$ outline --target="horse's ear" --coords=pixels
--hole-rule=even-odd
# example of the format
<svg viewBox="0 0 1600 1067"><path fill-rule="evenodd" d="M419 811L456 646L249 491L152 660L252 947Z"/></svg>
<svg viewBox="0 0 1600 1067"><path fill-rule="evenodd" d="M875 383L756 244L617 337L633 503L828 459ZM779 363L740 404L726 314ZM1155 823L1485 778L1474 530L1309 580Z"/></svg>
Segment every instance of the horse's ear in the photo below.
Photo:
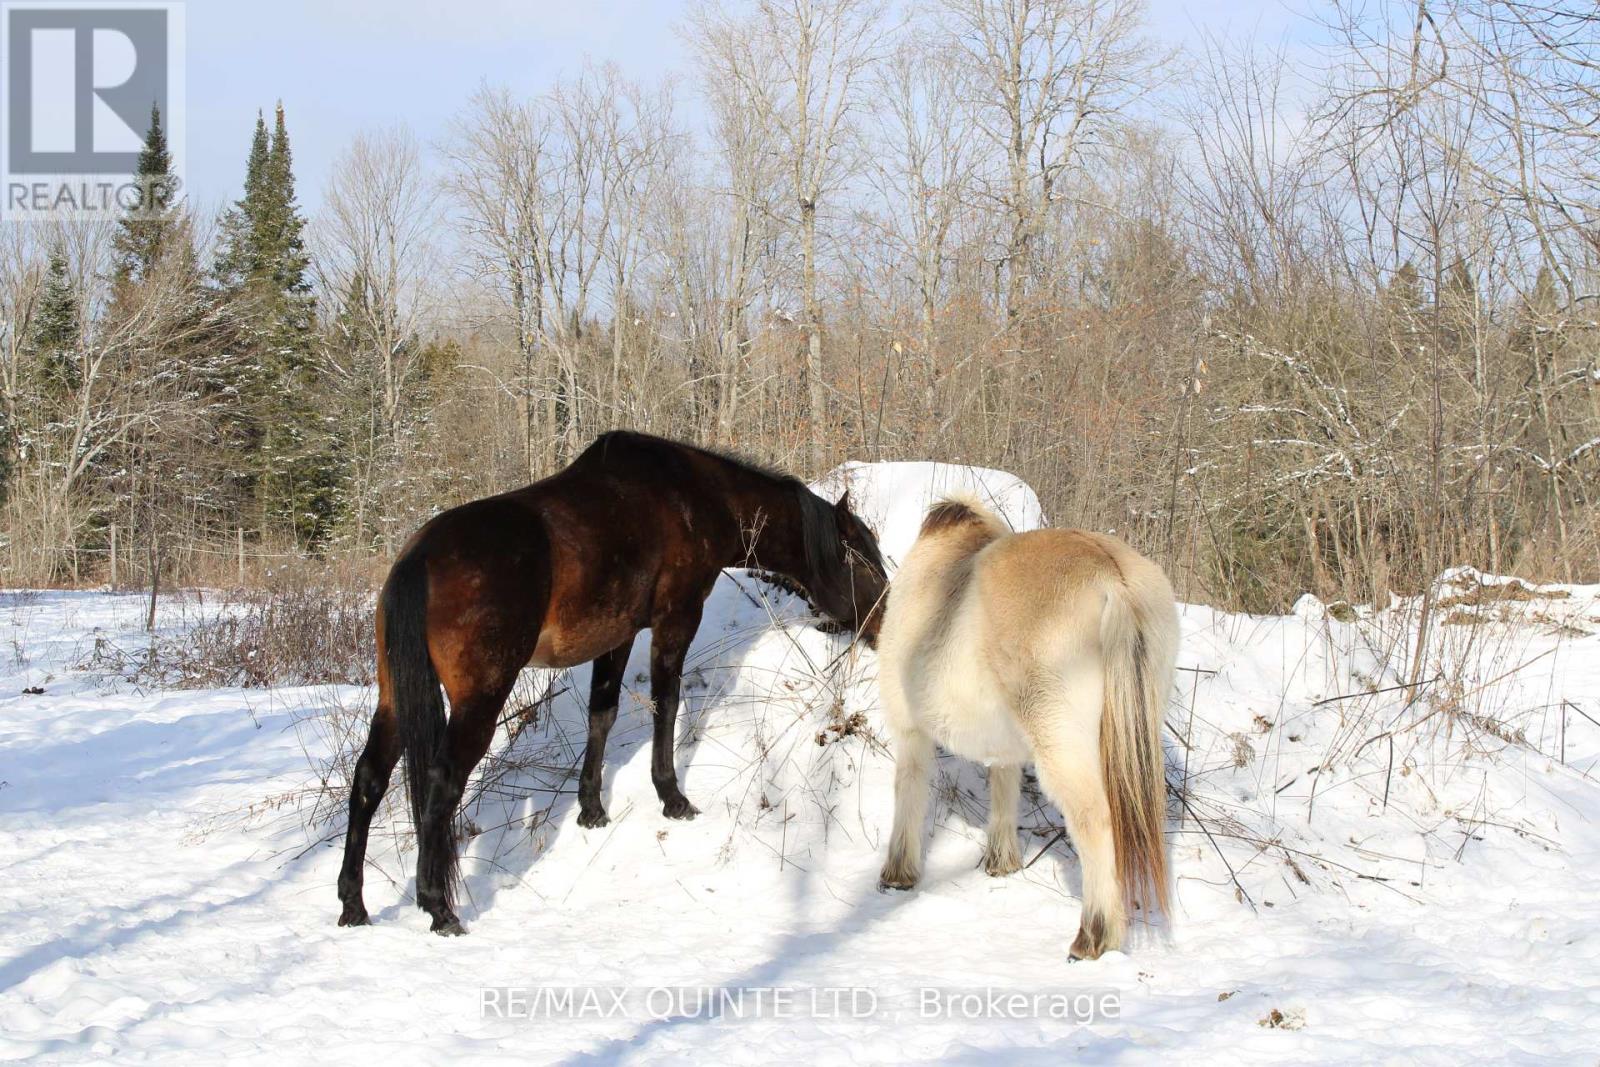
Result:
<svg viewBox="0 0 1600 1067"><path fill-rule="evenodd" d="M847 487L834 506L837 513L842 516L850 514L851 508L849 492Z"/></svg>

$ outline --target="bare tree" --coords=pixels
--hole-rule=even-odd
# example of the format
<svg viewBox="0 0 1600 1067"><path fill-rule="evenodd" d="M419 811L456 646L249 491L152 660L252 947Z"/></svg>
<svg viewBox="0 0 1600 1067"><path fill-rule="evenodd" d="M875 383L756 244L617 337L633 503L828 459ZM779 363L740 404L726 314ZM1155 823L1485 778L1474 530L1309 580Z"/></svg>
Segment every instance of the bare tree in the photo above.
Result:
<svg viewBox="0 0 1600 1067"><path fill-rule="evenodd" d="M341 433L351 446L353 523L355 535L364 542L375 531L389 548L396 538L392 496L412 457L415 433L424 413L417 410L423 367L423 333L439 288L437 185L426 176L416 140L407 128L399 127L355 136L333 168L315 235L321 286L339 305L323 354L329 378L342 387Z"/></svg>
<svg viewBox="0 0 1600 1067"><path fill-rule="evenodd" d="M936 310L941 301L953 228L971 193L972 132L957 55L943 41L928 34L906 40L875 72L874 89L880 103L874 135L878 148L872 155L878 185L885 202L882 225L912 277L919 306L922 351L930 399L936 363Z"/></svg>
<svg viewBox="0 0 1600 1067"><path fill-rule="evenodd" d="M548 118L536 105L515 101L507 90L484 88L471 99L465 113L457 120L445 150L451 165L448 183L471 258L471 271L502 303L508 315L516 358L510 375L501 375L483 367L519 406L526 477L537 477L542 464L553 458L541 442L538 424L543 377L545 264L542 183L553 135Z"/></svg>
<svg viewBox="0 0 1600 1067"><path fill-rule="evenodd" d="M813 432L812 464L819 468L824 460L822 438L827 422L827 385L823 370L822 315L818 292L818 208L824 198L838 191L845 179L848 161L842 150L847 126L861 101L863 75L879 54L883 7L881 0L761 0L752 16L740 19L715 3L700 7L694 17L702 63L716 80L737 83L739 97L761 117L761 123L780 143L797 217L801 264L800 291L807 346L806 385ZM776 72L777 78L757 77Z"/></svg>
<svg viewBox="0 0 1600 1067"><path fill-rule="evenodd" d="M999 156L1000 173L990 181L990 194L1009 217L1009 234L999 260L1005 276L1005 304L1009 320L1017 319L1034 264L1031 259L1064 174L1083 163L1085 154L1135 99L1151 91L1158 80L1159 57L1141 33L1143 8L1141 0L940 0L967 61L979 128Z"/></svg>
<svg viewBox="0 0 1600 1067"><path fill-rule="evenodd" d="M683 227L694 227L718 236L707 250L703 304L715 309L710 328L716 342L716 435L722 442L732 442L743 395L751 338L751 314L763 287L770 289L776 271L773 253L784 214L781 206L784 164L779 138L771 127L776 118L757 88L773 84L782 76L774 50L745 48L727 36L731 31L721 11L703 8L696 16L702 79L711 113L710 145L715 163L705 201L683 204ZM679 239L669 247L686 248L689 242ZM698 366L690 372L697 380L702 370ZM684 177L693 172L683 163Z"/></svg>
<svg viewBox="0 0 1600 1067"><path fill-rule="evenodd" d="M209 300L200 285L189 218L176 216L166 250L141 283L110 312L110 228L102 224L69 225L42 235L43 241L21 236L6 245L10 283L3 290L5 327L0 328L0 379L9 448L5 505L13 568L36 579L55 578L92 520L126 510L125 528L138 528L155 558L157 530L171 527L187 501L192 503L203 487L196 452L210 445L209 422L221 398L213 386L227 353L206 352L200 344L225 310ZM74 324L52 352L40 351L38 332L44 272L38 260L48 251L70 261Z"/></svg>
<svg viewBox="0 0 1600 1067"><path fill-rule="evenodd" d="M1201 44L1198 70L1178 108L1199 162L1186 188L1213 275L1233 277L1259 298L1296 284L1295 274L1314 261L1305 252L1299 227L1315 175L1305 141L1308 131L1295 114L1286 56L1250 41L1230 41L1208 35Z"/></svg>
<svg viewBox="0 0 1600 1067"><path fill-rule="evenodd" d="M1038 487L1049 512L1123 534L1170 565L1188 596L1254 609L1287 607L1303 590L1349 599L1426 591L1455 562L1558 578L1592 577L1600 541L1600 379L1595 369L1600 173L1595 167L1600 15L1556 0L1329 0L1323 33L1290 56L1248 40L1206 40L1193 64L1171 64L1142 38L1137 0L749 0L704 0L685 26L705 102L703 129L673 113L674 82L639 86L616 67L589 65L530 100L485 88L467 104L446 141L443 193L420 179L433 165L403 134L359 137L341 162L315 224L320 342L314 402L341 444L305 475L345 488L363 556L440 504L548 474L598 430L620 424L746 448L777 462L815 469L834 456L947 459L1010 468ZM254 384L229 354L246 327L226 296L199 285L192 250L109 301L104 233L92 227L0 233L0 437L7 468L1 537L14 574L58 579L81 550L102 551L109 521L156 575L163 549L259 523L261 495L229 459L250 454L261 422L238 398ZM456 230L436 243L420 219L447 208ZM162 579L208 574L169 554Z"/></svg>
<svg viewBox="0 0 1600 1067"><path fill-rule="evenodd" d="M620 421L637 420L640 410L627 410L622 373L626 339L638 313L632 289L642 260L655 251L648 244L651 210L655 201L663 192L664 164L674 140L680 136L674 125L671 85L650 92L621 78L608 66L603 76L604 96L595 133L601 138L602 208L609 216L603 239L603 256L610 268L609 282L612 307L610 401L614 415Z"/></svg>

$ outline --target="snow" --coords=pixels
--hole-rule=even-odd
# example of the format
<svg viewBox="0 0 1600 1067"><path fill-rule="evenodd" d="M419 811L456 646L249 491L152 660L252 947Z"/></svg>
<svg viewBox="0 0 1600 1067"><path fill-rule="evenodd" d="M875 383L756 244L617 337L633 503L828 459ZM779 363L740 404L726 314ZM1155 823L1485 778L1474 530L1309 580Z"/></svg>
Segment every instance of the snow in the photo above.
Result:
<svg viewBox="0 0 1600 1067"><path fill-rule="evenodd" d="M853 508L874 527L883 553L892 569L914 543L926 509L947 494L966 494L976 496L1003 517L1016 530L1033 529L1045 524L1040 502L1031 487L1011 474L977 467L925 462L903 462L865 463L851 462L841 465L815 485L817 491L831 499L848 489Z"/></svg>
<svg viewBox="0 0 1600 1067"><path fill-rule="evenodd" d="M1289 616L1259 618L1185 606L1179 689L1170 712L1172 776L1189 798L1170 822L1178 892L1174 920L1139 930L1129 952L1069 965L1066 952L1077 923L1077 861L1059 842L1021 874L993 880L978 869L986 799L977 769L942 759L926 878L911 894L879 894L875 884L890 819L893 760L879 739L873 654L816 629L803 604L732 571L715 588L690 662L677 760L685 791L704 813L690 824L663 819L649 781L642 636L605 764L609 828L578 829L572 765L581 751L587 671L528 674L513 707L553 694L467 811L465 939L435 938L409 899L409 833L397 782L374 833L366 886L374 927L336 928L342 814L318 823L319 774L365 713L371 694L355 687L153 691L104 667L144 648L142 597L42 590L0 595L0 1008L0 1058L63 1062L443 1062L979 1062L1141 1061L1165 1055L1248 1062L1592 1060L1600 1019L1600 787L1600 587L1527 585L1457 569L1440 577L1428 684L1407 704L1416 598L1376 611L1303 599ZM823 480L877 523L891 564L913 540L923 507L941 491L961 487L996 500L1019 529L1042 521L1036 496L1010 475L927 464L850 465ZM1011 1018L921 1018L922 991L1113 995L1117 1014L1084 1023L1033 1009ZM585 1019L494 1009L564 986L627 998L624 1011ZM766 1009L742 1018L649 1010L698 1001L686 990L769 991ZM162 603L158 631L170 640L224 608L194 592ZM1055 812L1024 797L1026 857L1054 838Z"/></svg>

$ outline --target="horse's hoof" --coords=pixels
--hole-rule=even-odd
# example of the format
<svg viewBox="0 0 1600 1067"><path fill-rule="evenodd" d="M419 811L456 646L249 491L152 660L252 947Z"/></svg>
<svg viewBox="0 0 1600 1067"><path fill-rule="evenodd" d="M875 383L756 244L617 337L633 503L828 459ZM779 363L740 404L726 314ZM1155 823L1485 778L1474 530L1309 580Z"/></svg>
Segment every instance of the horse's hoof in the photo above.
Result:
<svg viewBox="0 0 1600 1067"><path fill-rule="evenodd" d="M452 918L443 922L435 920L431 928L434 933L446 937L454 937L466 935L467 931L458 919Z"/></svg>
<svg viewBox="0 0 1600 1067"><path fill-rule="evenodd" d="M370 926L372 920L366 917L366 905L359 896L351 901L342 901L344 908L339 914L339 926Z"/></svg>
<svg viewBox="0 0 1600 1067"><path fill-rule="evenodd" d="M1005 877L1021 870L1021 862L1014 858L997 859L993 858L986 858L984 865L985 873L991 877Z"/></svg>
<svg viewBox="0 0 1600 1067"><path fill-rule="evenodd" d="M685 798L680 796L669 800L664 803L663 813L666 817L681 820L691 820L701 812Z"/></svg>
<svg viewBox="0 0 1600 1067"><path fill-rule="evenodd" d="M1098 959L1107 952L1118 947L1121 941L1120 929L1110 926L1102 913L1086 908L1080 920L1080 927L1069 949L1069 961L1082 960L1090 961Z"/></svg>
<svg viewBox="0 0 1600 1067"><path fill-rule="evenodd" d="M885 893L892 891L899 892L908 892L915 887L916 881L910 880L880 878L878 885L878 892Z"/></svg>
<svg viewBox="0 0 1600 1067"><path fill-rule="evenodd" d="M1084 931L1080 930L1069 950L1068 959L1069 963L1076 962L1094 961L1101 957L1106 950L1099 942L1087 936Z"/></svg>
<svg viewBox="0 0 1600 1067"><path fill-rule="evenodd" d="M607 826L610 822L608 814L602 809L597 811L581 811L577 821L579 826L585 828L599 828Z"/></svg>

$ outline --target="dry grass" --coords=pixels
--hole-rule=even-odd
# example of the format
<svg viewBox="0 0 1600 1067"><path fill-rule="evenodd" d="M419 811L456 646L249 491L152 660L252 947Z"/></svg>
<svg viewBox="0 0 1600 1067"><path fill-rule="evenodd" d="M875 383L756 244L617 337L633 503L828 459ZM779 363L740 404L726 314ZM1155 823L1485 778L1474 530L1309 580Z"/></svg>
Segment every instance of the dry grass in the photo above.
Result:
<svg viewBox="0 0 1600 1067"><path fill-rule="evenodd" d="M135 684L171 689L254 688L293 685L370 685L374 679L373 596L365 586L347 583L338 572L307 567L278 572L261 588L233 591L181 602L186 615L192 609L198 617L181 619L171 632L159 631L134 651L101 638L80 665L84 669L118 675Z"/></svg>

